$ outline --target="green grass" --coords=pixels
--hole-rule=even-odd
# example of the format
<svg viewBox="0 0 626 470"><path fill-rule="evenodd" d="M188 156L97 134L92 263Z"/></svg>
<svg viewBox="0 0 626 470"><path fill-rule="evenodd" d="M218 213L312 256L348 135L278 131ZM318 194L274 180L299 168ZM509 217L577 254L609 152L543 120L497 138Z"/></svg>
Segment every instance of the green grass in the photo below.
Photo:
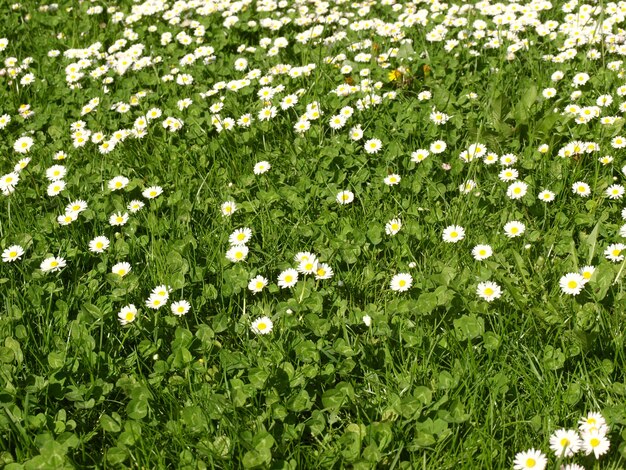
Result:
<svg viewBox="0 0 626 470"><path fill-rule="evenodd" d="M517 453L534 447L545 452L549 469L576 462L588 468L618 469L624 467L625 380L623 262L606 259L605 248L621 241L623 199L609 199L606 188L623 182L624 151L610 144L622 131L620 87L626 73L607 33L595 44L579 44L575 58L556 64L543 57L566 49L570 18L559 3L537 13L538 22L558 21L553 40L528 22L515 34L529 46L507 57L517 25L495 25L493 15L456 1L438 15L431 3L404 4L399 10L379 2L358 14L363 4L343 3L288 2L267 13L260 4L226 4L240 21L225 28L225 10L205 14L178 3L182 11L127 18L138 3L120 0L91 15L98 3L62 1L54 9L29 0L7 8L0 21L8 43L0 58L33 59L12 78L9 60L0 79L0 113L12 118L0 132L0 175L8 175L22 157L30 157L11 193L0 196L0 249L18 245L25 250L19 260L0 264L0 462L5 469L90 468L278 468L511 469ZM577 429L580 417L600 411L609 425L610 450L597 460L591 455L559 460L550 449L549 438L558 428ZM128 136L106 154L93 141L77 148L70 126L81 119L92 133L128 130L153 107L162 111L141 137ZM515 154L518 179L529 186L526 196L512 200L498 175L503 165L458 158L474 142L498 155ZM329 280L302 274L292 288L280 289L276 280L300 252L312 252L335 273ZM355 21L403 22L409 9L423 10L428 25L399 25L403 42L376 31L350 27ZM100 42L99 54L91 55L74 90L66 80L66 67L81 60L63 54ZM244 226L253 230L246 259L236 264L226 259L231 232ZM615 101L582 125L562 111L571 103L592 107L603 93ZM134 44L141 44L150 64L117 74L112 63ZM590 265L596 271L577 296L563 293L559 279ZM218 120L252 114L252 125L219 131L210 107L223 98ZM46 170L53 165L66 166L65 190L49 197ZM260 88L280 86L271 100L277 117L260 122ZM83 199L89 207L66 227L56 221L70 202ZM558 152L573 141L594 142L601 150L561 158ZM600 3L583 35L601 30L600 23L613 15L612 5ZM168 305L153 310L145 305L154 287L170 286ZM315 101L324 114L300 134L293 127ZM489 303L476 294L479 282L497 282L503 294ZM214 57L185 66L179 60L201 46L212 46ZM417 163L411 153L442 139L448 148ZM453 224L465 228L465 239L445 244L442 231ZM397 273L410 273L413 285L403 293L389 287ZM347 105L354 109L343 128L332 129L328 121ZM42 272L41 263L56 255L68 264L58 272ZM449 14L450 22L444 41L430 41L428 36ZM478 262L471 254L475 244L490 244L494 256ZM135 320L122 326L117 313L131 303L139 310ZM270 334L258 335L250 326L262 316L274 322ZM300 76L271 72L279 64L311 68ZM259 76L236 92L226 88L255 68ZM504 224L521 221L526 229L521 237L505 237ZM14 142L26 134L35 143L24 156L13 150ZM302 45L299 34L324 22L321 36ZM89 241L105 235L111 244L103 253L90 252ZM186 299L192 307L183 317L171 314L170 303ZM249 280L260 274L270 281L260 294L248 289ZM281 37L288 43L275 54L260 44ZM572 185L581 180L591 187L588 198L573 194ZM394 236L384 233L387 221L400 218L403 228ZM161 123L171 116L184 122L180 131L167 131ZM113 192L107 185L115 176L126 176L129 185ZM366 153L363 142L376 138L383 143L379 153ZM110 226L111 214L130 212L125 226ZM276 31L262 26L264 19L290 18ZM478 20L486 21L487 38L471 38ZM469 36L449 53L445 40L457 38L464 29ZM355 201L342 206L335 198L344 189L353 192ZM110 270L117 263L130 262L131 272L121 277ZM332 92L340 85L364 86L345 97ZM451 118L438 126L429 117L434 107ZM141 195L150 186L161 186L164 193L152 200ZM544 188L555 192L555 201L544 203L536 197ZM297 105L281 110L281 99L298 93ZM262 160L272 164L268 173L254 174L254 165ZM146 207L133 214L126 209L131 200L142 200ZM590 82L574 88L573 76L587 72ZM234 200L238 210L225 217L219 207ZM83 105L98 97L98 108L82 116ZM501 48L484 48L490 35L501 38ZM364 132L361 141L351 140L351 129L358 124ZM243 56L249 63L246 71L235 71L234 62ZM478 185L467 195L458 189L470 179ZM94 79L89 73L107 62L110 69ZM194 77L190 86L176 84L180 73ZM397 186L383 183L389 173L402 176ZM17 110L27 103L34 115L23 119ZM192 43L182 45L176 37L185 30ZM130 105L126 114L111 109L120 102ZM182 111L176 103L186 97L194 102ZM381 104L360 107L373 94ZM610 32L617 34L624 23L618 17ZM319 12L302 26L298 16ZM358 53L372 54L369 62L357 62ZM554 98L543 97L543 89L556 88ZM556 70L565 74L557 83L550 78ZM161 44L165 32L173 33L171 43ZM53 158L61 149L69 155L62 161ZM606 116L620 117L608 125L600 121ZM34 83L19 83L31 71ZM587 5L571 7L584 16ZM109 49L124 36L127 44ZM598 60L586 56L595 47ZM611 154L608 165L597 159Z"/></svg>

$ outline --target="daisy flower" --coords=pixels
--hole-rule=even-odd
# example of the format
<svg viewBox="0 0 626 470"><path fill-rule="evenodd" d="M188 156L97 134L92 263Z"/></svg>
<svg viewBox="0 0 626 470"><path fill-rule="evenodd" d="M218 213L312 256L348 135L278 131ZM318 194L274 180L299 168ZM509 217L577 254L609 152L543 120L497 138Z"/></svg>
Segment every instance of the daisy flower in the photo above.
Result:
<svg viewBox="0 0 626 470"><path fill-rule="evenodd" d="M148 308L155 310L157 310L167 303L167 299L165 299L162 297L158 295L152 294L146 301L145 303Z"/></svg>
<svg viewBox="0 0 626 470"><path fill-rule="evenodd" d="M527 192L528 186L525 182L518 181L511 184L507 189L507 196L513 200L522 198Z"/></svg>
<svg viewBox="0 0 626 470"><path fill-rule="evenodd" d="M539 450L531 449L526 451L516 454L514 462L514 470L542 470L546 468L547 462L547 457Z"/></svg>
<svg viewBox="0 0 626 470"><path fill-rule="evenodd" d="M117 176L108 181L107 187L108 185L109 190L114 191L122 189L126 187L129 183L129 179L123 176Z"/></svg>
<svg viewBox="0 0 626 470"><path fill-rule="evenodd" d="M324 263L318 263L317 268L315 272L315 279L318 280L322 280L329 279L333 277L334 273L332 269L328 264Z"/></svg>
<svg viewBox="0 0 626 470"><path fill-rule="evenodd" d="M260 292L267 286L268 282L268 280L262 276L258 275L249 281L248 288L248 289L255 294Z"/></svg>
<svg viewBox="0 0 626 470"><path fill-rule="evenodd" d="M13 192L15 187L19 181L20 177L17 172L11 172L0 177L0 188L5 194Z"/></svg>
<svg viewBox="0 0 626 470"><path fill-rule="evenodd" d="M40 269L44 272L54 272L59 271L66 266L66 262L63 258L59 257L49 257L44 259L40 265Z"/></svg>
<svg viewBox="0 0 626 470"><path fill-rule="evenodd" d="M582 448L586 456L593 453L596 459L597 459L608 451L610 447L610 442L604 433L597 429L595 429L588 431L581 432Z"/></svg>
<svg viewBox="0 0 626 470"><path fill-rule="evenodd" d="M13 262L20 259L24 253L24 249L19 245L12 245L5 249L2 253L2 261L6 263L7 262Z"/></svg>
<svg viewBox="0 0 626 470"><path fill-rule="evenodd" d="M256 163L253 170L255 175L259 175L265 173L271 169L271 166L269 162L265 161L261 161L261 162Z"/></svg>
<svg viewBox="0 0 626 470"><path fill-rule="evenodd" d="M504 166L510 166L516 163L517 161L517 156L513 155L515 154L505 154L501 156L499 160L501 165Z"/></svg>
<svg viewBox="0 0 626 470"><path fill-rule="evenodd" d="M483 157L483 161L485 165L492 165L498 162L499 158L497 154L493 152L489 152Z"/></svg>
<svg viewBox="0 0 626 470"><path fill-rule="evenodd" d="M423 149L419 149L411 153L411 161L416 162L414 163L419 163L425 160L430 154L429 150Z"/></svg>
<svg viewBox="0 0 626 470"><path fill-rule="evenodd" d="M231 216L237 209L236 203L232 201L226 201L228 202L224 202L221 206L221 212L223 216Z"/></svg>
<svg viewBox="0 0 626 470"><path fill-rule="evenodd" d="M619 243L615 243L617 244L612 244L607 247L604 253L605 257L609 260L615 262L621 262L624 258L623 250L626 248L626 245Z"/></svg>
<svg viewBox="0 0 626 470"><path fill-rule="evenodd" d="M386 234L392 236L396 234L401 230L402 224L400 219L395 218L395 219L390 220L385 226L385 230Z"/></svg>
<svg viewBox="0 0 626 470"><path fill-rule="evenodd" d="M271 332L273 328L273 323L271 319L266 316L264 316L257 319L252 323L251 328L252 331L257 334L263 334L261 335L267 334Z"/></svg>
<svg viewBox="0 0 626 470"><path fill-rule="evenodd" d="M239 262L245 260L248 254L249 250L247 246L243 245L235 245L230 248L226 253L226 258L230 261L234 263Z"/></svg>
<svg viewBox="0 0 626 470"><path fill-rule="evenodd" d="M610 199L620 199L623 197L625 190L624 186L617 184L615 184L608 187L605 192L606 196Z"/></svg>
<svg viewBox="0 0 626 470"><path fill-rule="evenodd" d="M78 218L78 213L68 212L67 211L64 215L60 215L57 217L57 221L60 225L65 226L70 224Z"/></svg>
<svg viewBox="0 0 626 470"><path fill-rule="evenodd" d="M582 466L578 464L574 463L569 463L571 464L568 464L561 466L561 470L584 470L586 469Z"/></svg>
<svg viewBox="0 0 626 470"><path fill-rule="evenodd" d="M65 176L67 172L65 166L61 165L54 165L46 170L46 178L50 181L55 181L62 180Z"/></svg>
<svg viewBox="0 0 626 470"><path fill-rule="evenodd" d="M517 170L513 168L506 168L502 170L501 170L498 176L501 181L506 182L513 181L517 180L519 174Z"/></svg>
<svg viewBox="0 0 626 470"><path fill-rule="evenodd" d="M578 181L579 182L575 182L572 186L572 192L580 196L585 197L589 196L591 192L591 190L588 184L584 182Z"/></svg>
<svg viewBox="0 0 626 470"><path fill-rule="evenodd" d="M401 181L401 177L399 175L395 174L390 174L392 175L388 175L384 180L384 183L389 186L397 185Z"/></svg>
<svg viewBox="0 0 626 470"><path fill-rule="evenodd" d="M366 153L370 154L374 154L380 151L382 147L382 142L378 139L375 138L367 140L364 144L364 149Z"/></svg>
<svg viewBox="0 0 626 470"><path fill-rule="evenodd" d="M173 314L177 316L182 316L189 312L189 311L191 307L189 303L185 300L181 300L176 302L172 303L170 307Z"/></svg>
<svg viewBox="0 0 626 470"><path fill-rule="evenodd" d="M525 225L518 221L512 221L505 224L504 229L505 234L508 238L512 238L520 236L525 232Z"/></svg>
<svg viewBox="0 0 626 470"><path fill-rule="evenodd" d="M16 140L13 146L13 147L16 152L24 154L24 153L28 153L34 143L34 140L30 137L26 136L20 138Z"/></svg>
<svg viewBox="0 0 626 470"><path fill-rule="evenodd" d="M438 154L442 153L446 150L447 146L446 142L442 140L438 140L431 143L430 148L430 152L434 154Z"/></svg>
<svg viewBox="0 0 626 470"><path fill-rule="evenodd" d="M151 293L151 296L157 296L167 301L172 290L169 286L163 285L159 285L154 288Z"/></svg>
<svg viewBox="0 0 626 470"><path fill-rule="evenodd" d="M477 184L474 180L467 180L466 182L462 183L459 187L459 191L463 194L469 194L473 190L476 188Z"/></svg>
<svg viewBox="0 0 626 470"><path fill-rule="evenodd" d="M98 236L89 242L89 251L96 253L102 253L109 247L110 243L109 239L104 236Z"/></svg>
<svg viewBox="0 0 626 470"><path fill-rule="evenodd" d="M577 432L573 430L560 429L555 431L550 438L550 448L555 454L557 458L570 457L577 453L580 450L582 443Z"/></svg>
<svg viewBox="0 0 626 470"><path fill-rule="evenodd" d="M239 245L246 244L250 239L252 234L252 230L248 227L244 227L234 231L229 237L229 243L232 245Z"/></svg>
<svg viewBox="0 0 626 470"><path fill-rule="evenodd" d="M451 243L456 243L459 241L463 240L465 236L465 232L463 227L455 225L452 225L444 229L442 236L444 242Z"/></svg>
<svg viewBox="0 0 626 470"><path fill-rule="evenodd" d="M312 274L316 272L317 268L318 260L312 256L305 260L303 260L298 264L297 271L303 274Z"/></svg>
<svg viewBox="0 0 626 470"><path fill-rule="evenodd" d="M390 283L391 290L398 292L402 292L407 291L411 287L413 280L412 276L408 273L400 273L395 275L394 275Z"/></svg>
<svg viewBox="0 0 626 470"><path fill-rule="evenodd" d="M62 180L57 180L59 181L52 182L47 188L47 194L52 197L57 196L60 192L64 190L66 186L66 183Z"/></svg>
<svg viewBox="0 0 626 470"><path fill-rule="evenodd" d="M124 213L119 212L112 214L109 219L109 224L112 226L122 226L126 224L129 218L129 213Z"/></svg>
<svg viewBox="0 0 626 470"><path fill-rule="evenodd" d="M476 291L477 295L488 302L490 302L501 297L502 292L500 287L496 282L487 281L478 284Z"/></svg>
<svg viewBox="0 0 626 470"><path fill-rule="evenodd" d="M142 201L137 200L133 200L127 205L127 209L132 213L135 213L142 209L145 205Z"/></svg>
<svg viewBox="0 0 626 470"><path fill-rule="evenodd" d="M127 262L122 262L115 264L112 268L112 273L117 274L121 277L123 277L128 274L131 270L132 269L131 265Z"/></svg>
<svg viewBox="0 0 626 470"><path fill-rule="evenodd" d="M153 199L157 197L163 193L163 189L159 186L153 186L146 188L142 193L143 197L147 199Z"/></svg>
<svg viewBox="0 0 626 470"><path fill-rule="evenodd" d="M279 274L277 283L279 287L283 289L293 287L297 283L298 279L298 273L295 269L291 268L284 271Z"/></svg>
<svg viewBox="0 0 626 470"><path fill-rule="evenodd" d="M578 295L582 290L586 282L585 278L581 274L575 273L569 273L561 277L559 284L563 293L571 295Z"/></svg>
<svg viewBox="0 0 626 470"><path fill-rule="evenodd" d="M347 190L346 190L339 192L336 197L337 201L338 202L343 205L346 205L350 203L354 200L354 195L351 191Z"/></svg>
<svg viewBox="0 0 626 470"><path fill-rule="evenodd" d="M354 126L350 131L350 136L351 140L356 141L360 140L363 136L363 132L360 126Z"/></svg>
<svg viewBox="0 0 626 470"><path fill-rule="evenodd" d="M594 273L596 268L593 266L585 266L581 268L579 272L582 276L584 279L586 283L590 280Z"/></svg>
<svg viewBox="0 0 626 470"><path fill-rule="evenodd" d="M607 429L605 418L600 413L596 412L589 412L586 417L582 417L578 422L580 432L589 431L595 429Z"/></svg>
<svg viewBox="0 0 626 470"><path fill-rule="evenodd" d="M137 316L137 308L132 304L123 307L118 314L118 318L121 324L124 325L134 322Z"/></svg>
<svg viewBox="0 0 626 470"><path fill-rule="evenodd" d="M300 263L304 261L308 260L312 258L316 258L316 255L310 252L299 252L294 256L294 260L296 263Z"/></svg>
<svg viewBox="0 0 626 470"><path fill-rule="evenodd" d="M542 190L538 195L538 199L544 202L551 202L555 199L555 195L556 194L551 191L547 190Z"/></svg>
<svg viewBox="0 0 626 470"><path fill-rule="evenodd" d="M493 251L490 245L476 245L472 250L472 255L474 259L480 261L489 258L493 253Z"/></svg>
<svg viewBox="0 0 626 470"><path fill-rule="evenodd" d="M82 200L77 200L72 202L71 202L67 205L65 209L66 213L73 213L77 214L86 210L88 206L86 201Z"/></svg>

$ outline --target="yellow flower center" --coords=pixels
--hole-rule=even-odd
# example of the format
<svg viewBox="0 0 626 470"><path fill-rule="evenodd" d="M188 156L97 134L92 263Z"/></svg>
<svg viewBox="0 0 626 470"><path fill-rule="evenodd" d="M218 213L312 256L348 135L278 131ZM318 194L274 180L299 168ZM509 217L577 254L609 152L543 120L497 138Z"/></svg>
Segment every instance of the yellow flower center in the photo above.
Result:
<svg viewBox="0 0 626 470"><path fill-rule="evenodd" d="M399 282L399 286L402 287L404 287L406 285L406 281L404 280L400 280Z"/></svg>
<svg viewBox="0 0 626 470"><path fill-rule="evenodd" d="M576 281L572 280L568 282L567 286L571 289L575 289L578 285L578 283Z"/></svg>
<svg viewBox="0 0 626 470"><path fill-rule="evenodd" d="M494 294L494 290L491 288L487 288L484 290L484 294L488 296L490 296Z"/></svg>
<svg viewBox="0 0 626 470"><path fill-rule="evenodd" d="M58 266L58 262L56 261L52 261L50 265L52 266L50 267L56 267Z"/></svg>
<svg viewBox="0 0 626 470"><path fill-rule="evenodd" d="M135 315L133 312L127 312L125 315L125 320L130 322L131 321L134 319Z"/></svg>
<svg viewBox="0 0 626 470"><path fill-rule="evenodd" d="M592 447L594 448L600 445L600 439L593 437L590 441L591 448Z"/></svg>
<svg viewBox="0 0 626 470"><path fill-rule="evenodd" d="M293 278L291 275L287 275L284 279L285 282L288 283L292 282Z"/></svg>
<svg viewBox="0 0 626 470"><path fill-rule="evenodd" d="M237 235L237 239L240 241L243 241L245 238L245 234L241 233Z"/></svg>
<svg viewBox="0 0 626 470"><path fill-rule="evenodd" d="M562 447L566 447L570 445L570 443L569 439L565 438L562 438L560 442L560 444Z"/></svg>
<svg viewBox="0 0 626 470"><path fill-rule="evenodd" d="M510 228L512 229L510 230L512 234L516 234L518 232L518 228L516 227L512 227L514 228Z"/></svg>
<svg viewBox="0 0 626 470"><path fill-rule="evenodd" d="M117 272L117 274L123 277L126 273L126 270L124 269L119 269Z"/></svg>
<svg viewBox="0 0 626 470"><path fill-rule="evenodd" d="M486 254L486 250L482 249L483 250L479 250L479 255L481 256L485 256Z"/></svg>
<svg viewBox="0 0 626 470"><path fill-rule="evenodd" d="M266 329L267 329L267 324L262 322L258 324L257 327L258 330L262 331Z"/></svg>
<svg viewBox="0 0 626 470"><path fill-rule="evenodd" d="M235 258L240 259L244 258L243 257L243 253L242 252L238 252L235 254Z"/></svg>
<svg viewBox="0 0 626 470"><path fill-rule="evenodd" d="M9 253L9 257L15 257L17 256L17 252L16 251L12 251L10 252Z"/></svg>
<svg viewBox="0 0 626 470"><path fill-rule="evenodd" d="M451 232L450 236L452 237L450 238L454 238L458 237L458 233L456 231L452 231L454 232Z"/></svg>
<svg viewBox="0 0 626 470"><path fill-rule="evenodd" d="M526 467L529 468L534 468L536 464L536 463L535 459L531 458L528 458L526 462Z"/></svg>
<svg viewBox="0 0 626 470"><path fill-rule="evenodd" d="M99 249L103 248L103 243L101 242L97 242L96 244L96 248Z"/></svg>
<svg viewBox="0 0 626 470"><path fill-rule="evenodd" d="M615 249L612 251L612 255L615 256L619 256L621 254L621 250L619 249Z"/></svg>

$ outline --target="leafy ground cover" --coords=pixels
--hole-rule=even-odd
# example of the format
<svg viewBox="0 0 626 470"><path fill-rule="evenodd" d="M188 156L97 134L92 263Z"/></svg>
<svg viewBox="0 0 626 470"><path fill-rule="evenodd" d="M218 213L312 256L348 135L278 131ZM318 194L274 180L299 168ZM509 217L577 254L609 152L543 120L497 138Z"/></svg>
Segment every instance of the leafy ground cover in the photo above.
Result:
<svg viewBox="0 0 626 470"><path fill-rule="evenodd" d="M28 1L3 7L0 82L0 250L0 449L3 468L277 468L486 468L623 468L625 455L624 263L626 228L624 147L626 2L558 2L318 1L62 1L52 4Z"/></svg>

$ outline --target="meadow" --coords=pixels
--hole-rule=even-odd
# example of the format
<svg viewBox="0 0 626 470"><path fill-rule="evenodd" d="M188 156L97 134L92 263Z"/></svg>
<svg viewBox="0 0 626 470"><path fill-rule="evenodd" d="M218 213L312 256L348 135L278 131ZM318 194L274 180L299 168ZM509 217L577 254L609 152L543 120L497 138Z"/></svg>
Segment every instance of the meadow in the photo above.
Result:
<svg viewBox="0 0 626 470"><path fill-rule="evenodd" d="M626 463L626 357L624 353L626 222L626 133L625 2L379 0L361 2L310 0L69 1L46 3L26 0L0 6L0 467L11 470L82 468L271 469L622 469Z"/></svg>

